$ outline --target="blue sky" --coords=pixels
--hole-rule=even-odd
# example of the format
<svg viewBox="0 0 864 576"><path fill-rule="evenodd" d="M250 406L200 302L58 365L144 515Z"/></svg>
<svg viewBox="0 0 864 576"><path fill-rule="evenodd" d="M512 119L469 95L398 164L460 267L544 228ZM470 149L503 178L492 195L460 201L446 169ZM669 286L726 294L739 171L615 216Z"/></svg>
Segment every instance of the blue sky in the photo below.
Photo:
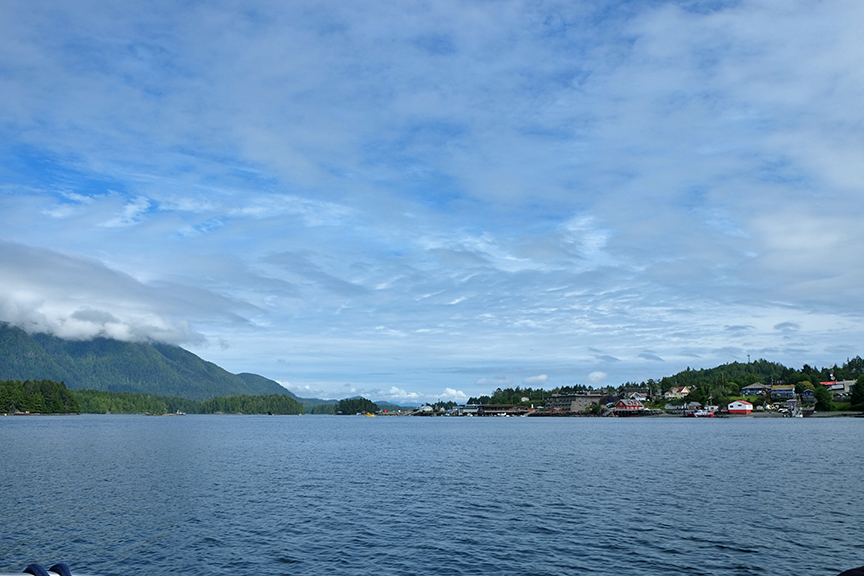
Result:
<svg viewBox="0 0 864 576"><path fill-rule="evenodd" d="M233 372L254 372L279 381L299 395L339 398L357 394L389 401L463 400L505 386L615 385L668 375L683 369L762 357L792 365L829 365L862 353L864 213L864 44L860 33L864 4L856 1L605 2L552 1L316 2L28 2L8 0L0 9L0 320L70 338L152 339L176 343Z"/></svg>

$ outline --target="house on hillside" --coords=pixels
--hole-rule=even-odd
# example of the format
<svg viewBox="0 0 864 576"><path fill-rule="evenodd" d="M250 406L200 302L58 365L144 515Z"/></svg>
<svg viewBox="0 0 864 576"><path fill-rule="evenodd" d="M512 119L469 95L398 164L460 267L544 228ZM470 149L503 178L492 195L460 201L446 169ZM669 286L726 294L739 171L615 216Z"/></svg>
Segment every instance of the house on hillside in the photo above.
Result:
<svg viewBox="0 0 864 576"><path fill-rule="evenodd" d="M621 398L633 399L634 395L638 395L640 401L644 401L648 399L650 394L648 388L638 387L624 387L621 392Z"/></svg>
<svg viewBox="0 0 864 576"><path fill-rule="evenodd" d="M681 399L689 395L692 389L688 386L684 386L682 387L671 387L668 391L664 393L664 400L670 400Z"/></svg>
<svg viewBox="0 0 864 576"><path fill-rule="evenodd" d="M771 386L766 385L757 382L749 385L745 387L741 388L741 394L745 396L751 396L766 395L771 392Z"/></svg>
<svg viewBox="0 0 864 576"><path fill-rule="evenodd" d="M795 389L794 385L786 384L776 384L771 387L771 397L773 398L786 399L795 398Z"/></svg>

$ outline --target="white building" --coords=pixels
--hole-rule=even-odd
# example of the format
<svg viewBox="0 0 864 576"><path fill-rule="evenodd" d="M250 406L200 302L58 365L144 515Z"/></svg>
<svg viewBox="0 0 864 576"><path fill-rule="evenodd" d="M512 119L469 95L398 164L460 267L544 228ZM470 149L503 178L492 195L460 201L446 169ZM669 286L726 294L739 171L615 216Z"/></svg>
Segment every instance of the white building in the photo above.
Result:
<svg viewBox="0 0 864 576"><path fill-rule="evenodd" d="M753 410L753 406L750 402L738 400L728 404L728 410L730 414L749 414Z"/></svg>

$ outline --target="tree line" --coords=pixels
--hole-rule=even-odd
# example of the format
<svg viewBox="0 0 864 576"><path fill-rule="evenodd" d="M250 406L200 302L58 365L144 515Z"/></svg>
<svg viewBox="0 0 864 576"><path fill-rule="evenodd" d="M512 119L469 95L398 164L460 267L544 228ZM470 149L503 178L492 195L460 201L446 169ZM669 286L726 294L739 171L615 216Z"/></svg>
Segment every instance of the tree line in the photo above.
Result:
<svg viewBox="0 0 864 576"><path fill-rule="evenodd" d="M221 396L202 401L176 397L124 392L116 392L89 390L73 391L79 399L82 413L92 413L135 414L139 413L160 414L181 412L189 414L281 414L295 415L304 413L303 405L289 396L280 394L264 395L241 395Z"/></svg>
<svg viewBox="0 0 864 576"><path fill-rule="evenodd" d="M64 384L48 380L0 380L0 411L7 412L54 413L80 413L80 407L76 397L72 391L68 390Z"/></svg>
<svg viewBox="0 0 864 576"><path fill-rule="evenodd" d="M495 404L518 405L541 404L546 402L554 394L573 394L579 392L586 392L593 391L593 388L578 384L573 385L558 387L548 390L540 388L523 387L507 388L503 389L499 387L490 395L482 395L478 397L472 397L466 402L469 404ZM527 397L527 401L522 399Z"/></svg>
<svg viewBox="0 0 864 576"><path fill-rule="evenodd" d="M224 413L297 415L304 413L303 406L297 401L287 395L277 394L262 396L256 396L240 395L215 397L201 403L201 409L198 413L205 414Z"/></svg>
<svg viewBox="0 0 864 576"><path fill-rule="evenodd" d="M380 408L374 403L366 398L356 397L357 398L341 399L335 407L335 413L342 415L353 415L359 413L376 413Z"/></svg>
<svg viewBox="0 0 864 576"><path fill-rule="evenodd" d="M128 392L117 392L94 390L68 390L64 383L47 380L34 381L2 380L0 384L0 410L6 412L124 414L161 414L181 412L192 414L238 413L247 414L304 414L304 407L296 400L283 394L221 396L202 401L176 397Z"/></svg>

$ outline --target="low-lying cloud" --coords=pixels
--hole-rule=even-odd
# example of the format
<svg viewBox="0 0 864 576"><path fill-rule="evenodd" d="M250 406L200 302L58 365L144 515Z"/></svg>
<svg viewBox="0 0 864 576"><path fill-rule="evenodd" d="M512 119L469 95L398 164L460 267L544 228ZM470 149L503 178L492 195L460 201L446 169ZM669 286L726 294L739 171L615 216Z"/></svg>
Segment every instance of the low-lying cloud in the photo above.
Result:
<svg viewBox="0 0 864 576"><path fill-rule="evenodd" d="M65 339L89 339L103 337L126 341L156 341L170 343L204 343L205 337L190 327L189 318L207 313L227 314L227 303L215 295L192 289L179 290L175 287L151 286L93 260L69 256L49 250L0 241L0 275L4 280L0 285L0 319L31 332L49 333ZM217 309L205 310L207 302L223 304ZM199 297L197 301L184 297L184 291L186 296Z"/></svg>

